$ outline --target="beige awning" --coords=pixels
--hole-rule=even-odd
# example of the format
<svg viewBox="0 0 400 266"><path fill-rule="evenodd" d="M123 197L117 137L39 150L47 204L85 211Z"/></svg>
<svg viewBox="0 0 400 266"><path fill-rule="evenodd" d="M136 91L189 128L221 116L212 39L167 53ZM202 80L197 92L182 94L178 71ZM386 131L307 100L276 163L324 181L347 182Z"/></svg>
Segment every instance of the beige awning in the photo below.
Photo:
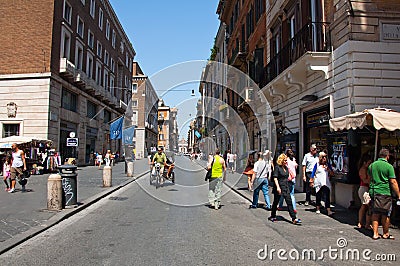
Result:
<svg viewBox="0 0 400 266"><path fill-rule="evenodd" d="M376 129L379 130L383 128L387 130L392 131L400 129L400 113L390 109L376 108L372 109L367 109L363 111L341 117L330 119L329 124L332 131L347 130L351 129L362 128L367 125L372 126Z"/></svg>

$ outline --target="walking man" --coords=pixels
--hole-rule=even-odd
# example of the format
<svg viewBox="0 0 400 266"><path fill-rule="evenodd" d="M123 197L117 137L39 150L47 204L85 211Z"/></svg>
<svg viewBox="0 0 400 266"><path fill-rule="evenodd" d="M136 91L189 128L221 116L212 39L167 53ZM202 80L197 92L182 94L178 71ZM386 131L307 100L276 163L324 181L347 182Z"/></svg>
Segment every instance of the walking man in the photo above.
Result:
<svg viewBox="0 0 400 266"><path fill-rule="evenodd" d="M391 188L399 201L400 199L400 193L393 166L388 162L389 156L389 150L385 149L382 149L379 154L379 159L371 164L368 168L368 174L371 178L369 192L371 199L371 207L372 215L371 217L373 229L373 239L375 240L380 238L387 239L394 239L394 237L389 234L390 217L392 206ZM378 195L387 201L386 206L377 206L376 198ZM378 229L379 221L381 222L383 230L383 235L379 236Z"/></svg>
<svg viewBox="0 0 400 266"><path fill-rule="evenodd" d="M235 161L234 154L232 154L230 150L228 150L227 157L228 165L228 169L232 172L230 173L234 173L234 163Z"/></svg>
<svg viewBox="0 0 400 266"><path fill-rule="evenodd" d="M208 197L210 206L215 208L215 210L218 210L220 205L222 190L222 185L226 178L226 164L224 159L220 155L219 149L216 149L214 156L209 159L207 166L208 169L212 169L211 179L209 179L209 190Z"/></svg>
<svg viewBox="0 0 400 266"><path fill-rule="evenodd" d="M270 152L268 149L264 153L260 152L258 154L258 161L254 165L252 180L251 184L255 188L253 194L253 200L252 204L249 208L257 208L258 205L259 191L262 190L266 204L265 209L269 210L271 207L268 188L268 177L272 174L273 168L272 161L267 161L263 158L269 156Z"/></svg>
<svg viewBox="0 0 400 266"><path fill-rule="evenodd" d="M306 206L310 205L311 199L311 192L310 179L315 165L318 161L317 150L316 144L312 144L310 147L310 152L304 155L304 157L302 163L302 168L304 185L306 194L305 205Z"/></svg>
<svg viewBox="0 0 400 266"><path fill-rule="evenodd" d="M27 169L24 151L19 149L17 144L13 142L12 147L12 151L13 149L12 156L12 161L10 174L11 184L11 188L8 192L13 193L15 190L16 179L17 177L19 181L20 180L22 175L23 175L23 171L26 171ZM22 185L22 192L25 192L25 185Z"/></svg>

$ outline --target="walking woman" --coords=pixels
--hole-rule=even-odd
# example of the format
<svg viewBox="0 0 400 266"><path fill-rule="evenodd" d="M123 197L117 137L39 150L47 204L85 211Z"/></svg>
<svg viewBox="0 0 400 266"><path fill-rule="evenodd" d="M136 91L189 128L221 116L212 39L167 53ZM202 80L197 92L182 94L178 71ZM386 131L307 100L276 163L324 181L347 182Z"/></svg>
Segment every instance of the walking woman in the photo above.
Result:
<svg viewBox="0 0 400 266"><path fill-rule="evenodd" d="M211 179L209 181L209 191L208 196L210 207L214 207L216 211L219 209L222 193L222 185L225 180L226 176L226 165L224 159L220 155L219 149L216 149L215 154L208 162L207 167L208 169L212 169Z"/></svg>
<svg viewBox="0 0 400 266"><path fill-rule="evenodd" d="M368 154L364 154L360 161L359 173L360 181L360 186L358 192L359 197L361 201L362 205L360 208L358 215L358 223L357 227L362 228L364 224L364 229L372 230L371 225L371 216L367 213L369 213L369 204L370 200L369 189L370 178L367 173L368 167L372 162L371 158ZM365 224L363 223L365 216Z"/></svg>
<svg viewBox="0 0 400 266"><path fill-rule="evenodd" d="M274 198L272 208L271 215L268 219L273 222L277 220L276 215L278 205L281 195L283 196L285 200L288 207L289 214L292 220L292 224L298 225L302 223L301 220L296 217L296 213L294 211L289 189L288 179L289 177L289 171L287 167L287 157L285 154L281 154L277 159L276 165L274 169L273 175L274 186L273 190Z"/></svg>
<svg viewBox="0 0 400 266"><path fill-rule="evenodd" d="M296 172L298 165L294 156L295 156L294 152L290 149L288 149L286 153L287 157L287 166L289 171L289 175L288 182L290 194L292 201L294 212L297 213L296 203L295 196L294 192L295 192ZM283 205L283 201L284 199L282 195L279 202L279 205L278 210L282 210Z"/></svg>
<svg viewBox="0 0 400 266"><path fill-rule="evenodd" d="M250 153L248 158L246 167L243 173L244 174L248 177L248 190L251 190L252 186L252 182L251 180L254 172L253 170L255 161L254 160L254 155L253 157L254 152L252 153Z"/></svg>
<svg viewBox="0 0 400 266"><path fill-rule="evenodd" d="M324 195L325 197L325 208L329 217L335 213L331 211L330 204L330 192L331 188L330 177L333 173L332 169L328 166L327 159L327 154L324 152L319 152L319 160L317 164L315 164L314 169L311 175L310 183L312 184L316 191L316 214L320 214L321 200Z"/></svg>

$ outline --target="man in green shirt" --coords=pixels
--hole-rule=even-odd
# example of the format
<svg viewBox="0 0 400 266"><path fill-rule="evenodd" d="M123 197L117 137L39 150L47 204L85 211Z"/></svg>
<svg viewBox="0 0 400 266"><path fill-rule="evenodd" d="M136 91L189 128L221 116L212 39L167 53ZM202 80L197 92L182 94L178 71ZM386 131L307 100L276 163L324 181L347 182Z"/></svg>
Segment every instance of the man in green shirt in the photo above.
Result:
<svg viewBox="0 0 400 266"><path fill-rule="evenodd" d="M393 166L388 163L389 155L389 150L385 149L382 149L379 154L379 159L373 163L368 167L368 174L371 178L369 193L371 197L372 205L373 207L374 195L382 195L391 196L391 188L399 200L400 198L400 193ZM373 240L381 238L378 232L379 218L383 228L383 233L382 238L387 239L395 239L389 233L390 218L391 206L389 210L385 213L377 211L372 208L372 216L373 236Z"/></svg>
<svg viewBox="0 0 400 266"><path fill-rule="evenodd" d="M158 151L153 157L152 162L153 167L155 163L160 163L160 173L162 174L164 171L164 166L167 162L167 159L162 147L160 147L159 146ZM162 180L161 181L162 183Z"/></svg>

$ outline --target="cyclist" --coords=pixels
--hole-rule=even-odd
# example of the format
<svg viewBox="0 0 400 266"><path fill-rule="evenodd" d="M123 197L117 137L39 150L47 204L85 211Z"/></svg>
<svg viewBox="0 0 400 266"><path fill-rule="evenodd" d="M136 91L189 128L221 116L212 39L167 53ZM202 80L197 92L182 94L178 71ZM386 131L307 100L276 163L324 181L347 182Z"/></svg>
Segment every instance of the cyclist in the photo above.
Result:
<svg viewBox="0 0 400 266"><path fill-rule="evenodd" d="M164 152L162 147L159 147L158 150L158 152L153 156L152 161L152 165L154 166L155 163L160 163L160 173L162 174L164 171L164 166L167 162L167 158ZM155 171L154 168L153 169L153 171Z"/></svg>

